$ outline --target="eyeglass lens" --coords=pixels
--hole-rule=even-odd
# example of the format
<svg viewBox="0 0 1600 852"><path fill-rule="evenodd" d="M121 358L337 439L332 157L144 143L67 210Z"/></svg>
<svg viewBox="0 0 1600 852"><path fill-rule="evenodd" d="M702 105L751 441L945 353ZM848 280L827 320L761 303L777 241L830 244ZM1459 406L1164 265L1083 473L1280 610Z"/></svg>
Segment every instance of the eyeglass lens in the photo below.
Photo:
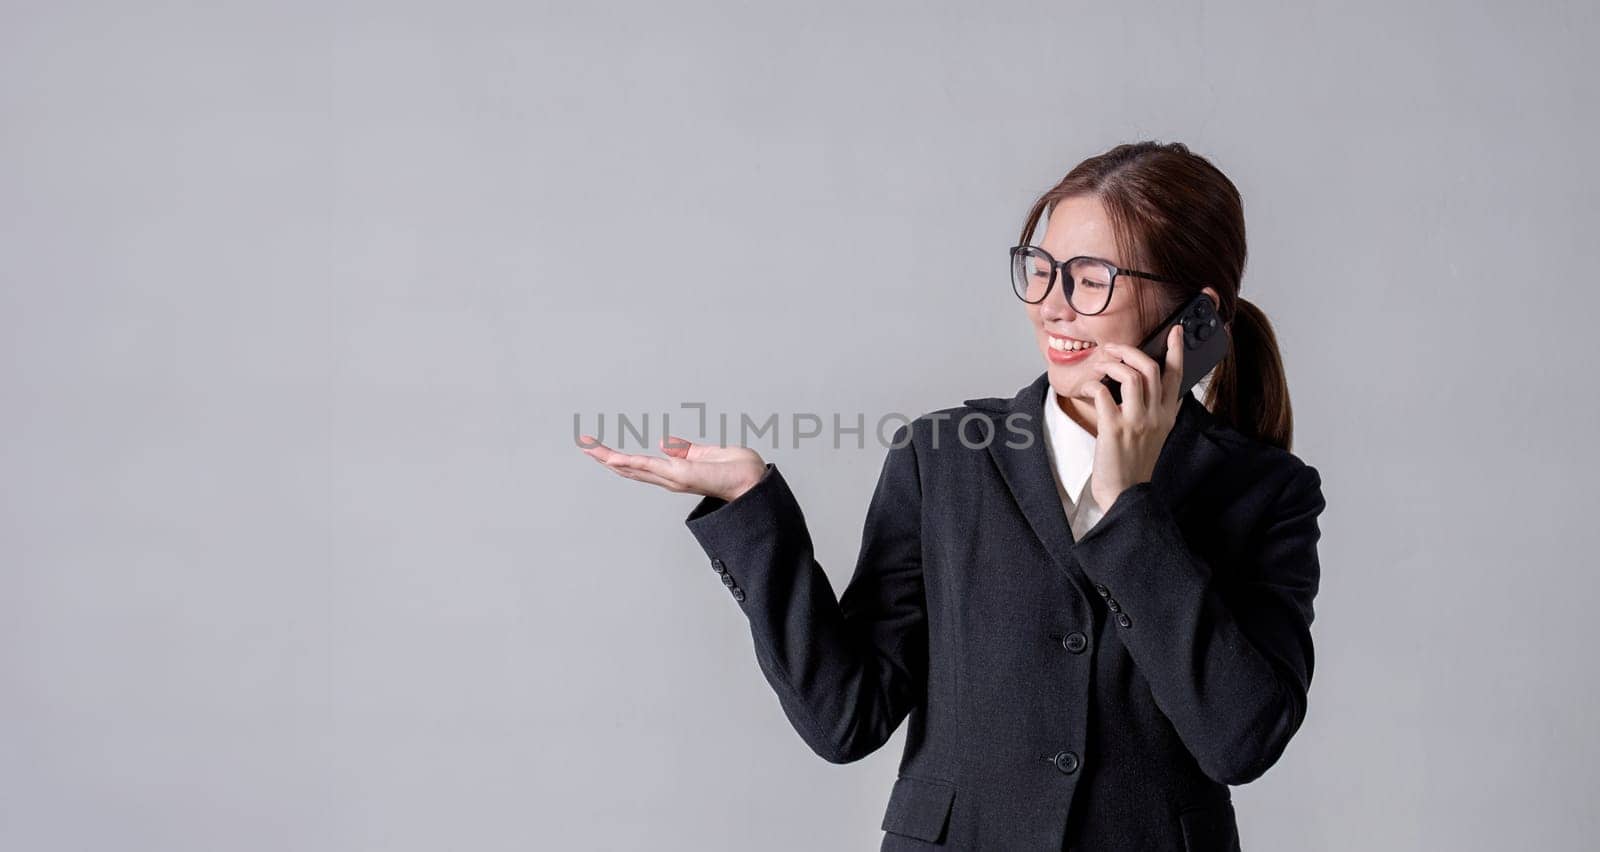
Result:
<svg viewBox="0 0 1600 852"><path fill-rule="evenodd" d="M1074 260L1063 269L1070 278L1070 282L1056 281L1056 286L1067 286L1068 301L1076 312L1088 314L1100 313L1107 306L1112 283L1113 269L1103 262L1081 258ZM1014 289L1018 297L1029 303L1038 303L1044 298L1055 269L1053 259L1040 249L1030 247L1013 255L1011 272Z"/></svg>

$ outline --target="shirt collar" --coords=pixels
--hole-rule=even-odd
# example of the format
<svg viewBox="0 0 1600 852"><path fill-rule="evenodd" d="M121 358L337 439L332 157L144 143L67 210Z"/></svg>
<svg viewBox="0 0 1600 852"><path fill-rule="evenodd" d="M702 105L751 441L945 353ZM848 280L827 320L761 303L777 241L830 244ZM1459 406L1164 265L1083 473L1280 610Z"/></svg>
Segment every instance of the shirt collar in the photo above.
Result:
<svg viewBox="0 0 1600 852"><path fill-rule="evenodd" d="M1060 490L1076 505L1091 474L1096 438L1070 417L1061 409L1057 394L1052 386L1047 388L1044 400L1043 413L1045 444Z"/></svg>

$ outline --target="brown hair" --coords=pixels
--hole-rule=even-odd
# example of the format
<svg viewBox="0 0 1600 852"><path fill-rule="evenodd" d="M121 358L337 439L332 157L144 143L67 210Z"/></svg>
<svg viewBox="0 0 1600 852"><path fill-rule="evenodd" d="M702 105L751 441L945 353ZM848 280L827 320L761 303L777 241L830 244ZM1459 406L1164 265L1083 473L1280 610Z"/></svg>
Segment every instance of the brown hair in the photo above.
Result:
<svg viewBox="0 0 1600 852"><path fill-rule="evenodd" d="M1264 312L1238 294L1247 256L1242 198L1233 183L1209 161L1181 144L1147 141L1120 145L1080 163L1032 206L1019 243L1029 243L1040 220L1065 198L1094 197L1105 207L1123 265L1182 283L1172 284L1122 275L1117 283L1135 282L1141 338L1163 317L1208 285L1220 296L1219 317L1230 325L1232 346L1215 370L1205 392L1204 404L1223 421L1245 435L1288 450L1292 441L1292 413L1287 384L1275 334ZM1158 304L1150 305L1152 292Z"/></svg>

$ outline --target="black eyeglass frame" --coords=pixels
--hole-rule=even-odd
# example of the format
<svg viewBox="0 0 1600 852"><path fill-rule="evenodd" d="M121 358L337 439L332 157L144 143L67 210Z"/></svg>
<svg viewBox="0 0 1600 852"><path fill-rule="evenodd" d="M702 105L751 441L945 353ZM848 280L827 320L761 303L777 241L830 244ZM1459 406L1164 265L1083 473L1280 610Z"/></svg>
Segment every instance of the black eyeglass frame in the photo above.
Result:
<svg viewBox="0 0 1600 852"><path fill-rule="evenodd" d="M1078 311L1074 304L1075 312L1089 316L1103 313L1110 305L1117 277L1123 274L1173 284L1182 283L1172 279L1140 271L1120 267L1104 259L1090 256L1076 256L1064 261L1056 261L1052 255L1041 247L1029 245L1012 246L1009 251L1013 292L1021 300L1028 304L1040 304L1047 298L1057 278L1066 279L1064 272L1066 266L1080 260L1088 260L1103 264L1112 271L1106 290L1105 305L1095 312ZM1050 280L1039 300L1031 301L1018 294L1014 275L1018 255L1025 251L1037 252L1051 264ZM1072 284L1067 284L1066 298L1071 305Z"/></svg>

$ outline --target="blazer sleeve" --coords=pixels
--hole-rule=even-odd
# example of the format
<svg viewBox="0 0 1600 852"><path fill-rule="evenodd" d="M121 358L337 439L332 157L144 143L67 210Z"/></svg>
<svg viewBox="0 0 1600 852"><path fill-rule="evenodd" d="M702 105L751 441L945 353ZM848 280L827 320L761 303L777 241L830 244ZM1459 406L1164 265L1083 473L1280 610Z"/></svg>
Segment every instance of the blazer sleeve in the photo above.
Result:
<svg viewBox="0 0 1600 852"><path fill-rule="evenodd" d="M717 568L731 578L730 588L748 619L757 661L792 725L813 751L834 764L859 760L883 745L926 689L927 625L921 555L921 491L916 453L903 424L886 458L869 507L853 577L839 598L816 560L803 513L776 464L768 464L762 480L731 502L707 496L686 517L688 527Z"/></svg>
<svg viewBox="0 0 1600 852"><path fill-rule="evenodd" d="M1148 481L1130 486L1114 501L1109 511L1078 541L1076 554L1109 612L1110 623L1148 683L1155 699L1204 772L1218 782L1237 786L1254 780L1275 763L1303 721L1313 666L1313 601L1320 581L1318 516L1325 507L1319 472L1304 463L1288 479L1250 553L1249 564L1230 566L1228 584L1215 582L1216 569L1190 551L1172 514Z"/></svg>

